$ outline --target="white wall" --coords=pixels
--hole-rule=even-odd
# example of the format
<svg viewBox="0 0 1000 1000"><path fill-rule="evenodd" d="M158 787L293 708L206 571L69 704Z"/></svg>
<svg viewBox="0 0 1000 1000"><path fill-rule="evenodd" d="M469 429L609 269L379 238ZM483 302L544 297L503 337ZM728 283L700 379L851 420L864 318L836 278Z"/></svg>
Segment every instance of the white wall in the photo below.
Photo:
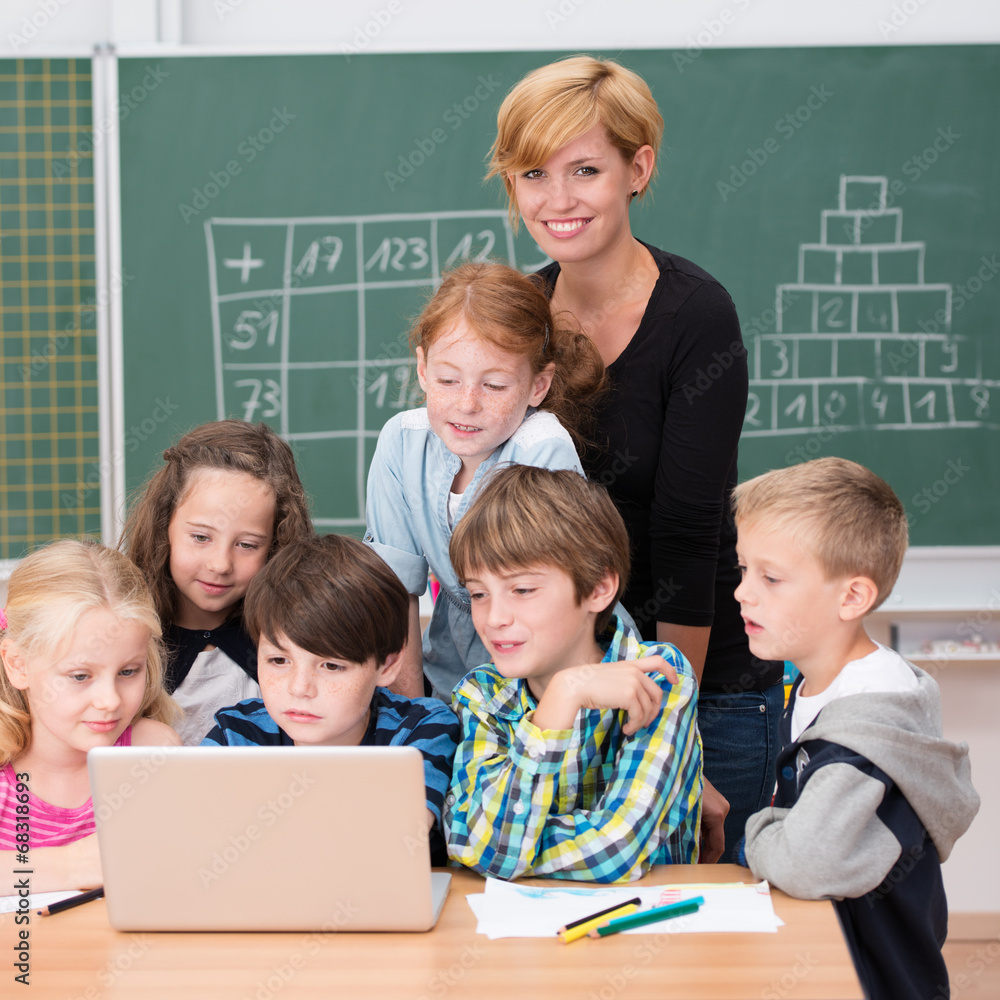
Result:
<svg viewBox="0 0 1000 1000"><path fill-rule="evenodd" d="M28 55L86 51L95 44L112 41L122 46L160 41L194 45L251 47L268 50L304 47L340 51L346 45L362 43L367 51L427 50L597 49L606 54L618 49L720 45L745 46L975 43L1000 41L1000 5L993 0L697 0L508 0L495 4L461 0L158 0L4 0L0 14L0 55Z"/></svg>

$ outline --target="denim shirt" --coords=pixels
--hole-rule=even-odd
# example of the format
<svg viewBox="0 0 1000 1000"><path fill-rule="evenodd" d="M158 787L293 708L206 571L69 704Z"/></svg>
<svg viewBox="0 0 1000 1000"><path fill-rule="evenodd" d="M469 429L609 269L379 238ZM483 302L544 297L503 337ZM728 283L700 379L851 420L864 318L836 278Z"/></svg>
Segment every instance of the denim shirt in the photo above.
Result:
<svg viewBox="0 0 1000 1000"><path fill-rule="evenodd" d="M453 528L449 527L447 510L450 487L461 466L461 459L450 452L431 429L425 407L397 414L386 423L380 434L367 481L367 527L365 539L395 572L410 594L418 596L426 590L428 567L442 585L423 642L424 671L433 686L435 695L450 703L452 690L465 674L492 659L473 628L468 590L460 585L447 553ZM489 470L506 463L583 472L572 438L552 412L531 410L513 436L482 462L462 496L454 521L464 516Z"/></svg>

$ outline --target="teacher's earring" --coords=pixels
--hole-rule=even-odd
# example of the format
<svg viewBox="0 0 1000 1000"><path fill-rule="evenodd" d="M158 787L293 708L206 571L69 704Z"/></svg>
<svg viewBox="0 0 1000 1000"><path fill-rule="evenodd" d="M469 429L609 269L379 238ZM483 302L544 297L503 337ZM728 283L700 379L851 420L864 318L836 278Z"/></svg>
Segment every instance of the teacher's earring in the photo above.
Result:
<svg viewBox="0 0 1000 1000"><path fill-rule="evenodd" d="M634 198L638 196L639 192L637 189L631 192L631 197Z"/></svg>

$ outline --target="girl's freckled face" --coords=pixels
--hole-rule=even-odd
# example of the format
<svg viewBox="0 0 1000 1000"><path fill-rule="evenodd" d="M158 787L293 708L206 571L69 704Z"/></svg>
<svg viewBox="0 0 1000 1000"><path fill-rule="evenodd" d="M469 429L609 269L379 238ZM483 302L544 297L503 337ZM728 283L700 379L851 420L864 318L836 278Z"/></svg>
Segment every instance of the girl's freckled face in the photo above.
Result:
<svg viewBox="0 0 1000 1000"><path fill-rule="evenodd" d="M420 347L416 349L418 378L427 398L428 418L432 429L451 452L462 459L463 468L470 476L489 455L511 437L523 421L529 407L536 406L544 399L549 383L547 375L533 376L527 358L505 351L480 336L460 317L453 326L439 334L426 351Z"/></svg>

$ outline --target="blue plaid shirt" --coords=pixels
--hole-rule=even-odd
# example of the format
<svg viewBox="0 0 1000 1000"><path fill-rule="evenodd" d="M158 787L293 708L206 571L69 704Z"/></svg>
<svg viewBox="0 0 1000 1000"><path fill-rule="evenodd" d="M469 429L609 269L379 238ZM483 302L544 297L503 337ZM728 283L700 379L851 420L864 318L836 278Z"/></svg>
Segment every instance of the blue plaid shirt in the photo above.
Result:
<svg viewBox="0 0 1000 1000"><path fill-rule="evenodd" d="M672 686L662 673L650 673L664 691L661 711L651 725L629 737L622 732L628 715L623 711L580 710L573 729L542 731L531 721L536 702L524 680L503 678L491 664L467 674L455 691L454 704L463 727L450 788L445 801L444 821L449 857L485 875L507 879L531 874L612 882L638 879L655 864L697 861L702 787L702 748L696 725L697 686L689 662L670 644L642 645L633 631L614 617L604 638L610 639L604 663L659 654L676 669L680 683Z"/></svg>

